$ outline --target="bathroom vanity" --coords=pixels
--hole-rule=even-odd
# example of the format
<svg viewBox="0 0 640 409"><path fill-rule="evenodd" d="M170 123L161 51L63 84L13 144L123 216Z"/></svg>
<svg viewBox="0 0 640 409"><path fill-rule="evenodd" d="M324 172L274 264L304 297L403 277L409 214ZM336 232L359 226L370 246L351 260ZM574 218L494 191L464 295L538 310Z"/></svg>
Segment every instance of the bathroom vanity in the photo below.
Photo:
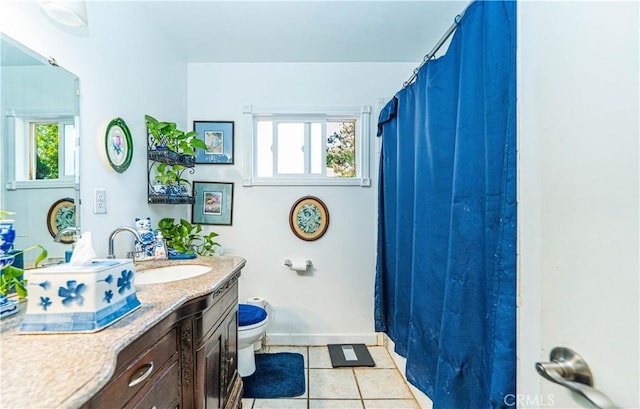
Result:
<svg viewBox="0 0 640 409"><path fill-rule="evenodd" d="M211 271L188 279L156 284L136 285L138 297L142 304L140 308L99 332L91 333L24 335L17 331L23 312L0 321L2 352L0 358L2 377L0 408L44 407L69 408L149 408L237 408L241 406L242 382L237 370L237 325L238 279L245 260L239 257L199 257L194 260L149 262L136 264L136 274L141 275L147 269L184 263L211 265Z"/></svg>

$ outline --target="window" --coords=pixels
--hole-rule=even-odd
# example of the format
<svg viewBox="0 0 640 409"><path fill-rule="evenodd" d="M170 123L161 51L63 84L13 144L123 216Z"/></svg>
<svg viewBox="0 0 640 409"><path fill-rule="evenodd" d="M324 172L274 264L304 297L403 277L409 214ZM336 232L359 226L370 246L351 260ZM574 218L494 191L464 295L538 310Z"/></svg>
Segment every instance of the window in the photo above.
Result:
<svg viewBox="0 0 640 409"><path fill-rule="evenodd" d="M369 171L369 107L347 110L332 110L328 112L301 112L265 110L258 111L249 106L245 111L245 126L248 131L245 186L258 185L351 185L370 186Z"/></svg>
<svg viewBox="0 0 640 409"><path fill-rule="evenodd" d="M62 184L74 183L75 167L76 131L74 117L63 117L52 119L38 119L13 117L14 120L12 124L15 131L16 138L9 147L14 150L16 160L12 179L19 185L14 187L27 187L27 184Z"/></svg>

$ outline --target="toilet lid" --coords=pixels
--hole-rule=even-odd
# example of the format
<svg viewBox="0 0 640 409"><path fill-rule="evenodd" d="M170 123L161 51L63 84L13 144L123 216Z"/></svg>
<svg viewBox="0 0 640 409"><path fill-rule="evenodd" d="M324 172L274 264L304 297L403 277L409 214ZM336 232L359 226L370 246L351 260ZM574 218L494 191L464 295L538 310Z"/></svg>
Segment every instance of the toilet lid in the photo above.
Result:
<svg viewBox="0 0 640 409"><path fill-rule="evenodd" d="M245 326L252 325L258 323L262 321L267 317L267 313L264 309L254 305L246 304L239 304L239 326Z"/></svg>

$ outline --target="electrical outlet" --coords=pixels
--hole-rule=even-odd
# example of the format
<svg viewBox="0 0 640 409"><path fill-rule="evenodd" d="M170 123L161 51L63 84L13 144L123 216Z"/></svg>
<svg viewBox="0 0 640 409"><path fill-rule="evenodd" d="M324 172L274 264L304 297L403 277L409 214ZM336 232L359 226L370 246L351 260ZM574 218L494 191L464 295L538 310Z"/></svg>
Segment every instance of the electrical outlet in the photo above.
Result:
<svg viewBox="0 0 640 409"><path fill-rule="evenodd" d="M100 188L94 188L94 198L93 202L94 206L93 211L94 214L107 214L107 198L106 189Z"/></svg>

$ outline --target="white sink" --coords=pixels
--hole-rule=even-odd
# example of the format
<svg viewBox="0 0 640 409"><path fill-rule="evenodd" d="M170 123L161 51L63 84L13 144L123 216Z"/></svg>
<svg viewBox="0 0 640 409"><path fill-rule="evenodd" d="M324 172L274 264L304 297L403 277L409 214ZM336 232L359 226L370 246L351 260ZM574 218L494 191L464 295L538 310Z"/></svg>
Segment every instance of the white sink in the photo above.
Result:
<svg viewBox="0 0 640 409"><path fill-rule="evenodd" d="M150 284L163 283L187 279L201 275L210 271L211 268L203 265L189 264L185 264L183 265L179 265L162 267L145 270L136 273L135 280L135 284Z"/></svg>

